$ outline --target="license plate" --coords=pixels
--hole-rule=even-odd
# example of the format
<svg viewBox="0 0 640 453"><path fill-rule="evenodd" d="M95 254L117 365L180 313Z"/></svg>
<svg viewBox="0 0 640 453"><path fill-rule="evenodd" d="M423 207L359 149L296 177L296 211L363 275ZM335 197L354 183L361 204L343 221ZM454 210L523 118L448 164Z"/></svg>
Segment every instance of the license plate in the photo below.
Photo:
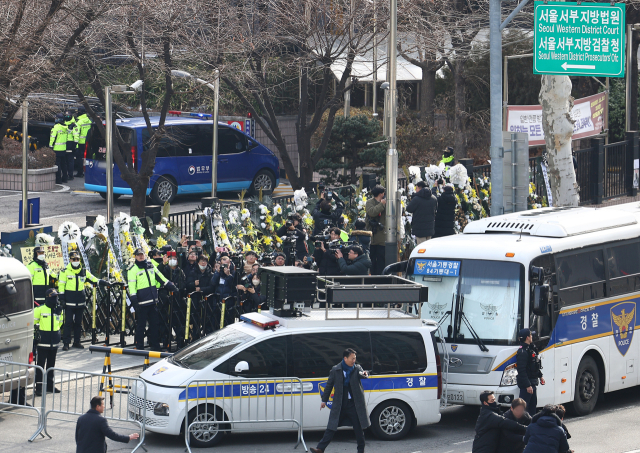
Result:
<svg viewBox="0 0 640 453"><path fill-rule="evenodd" d="M447 392L447 398L448 402L455 402L464 403L464 392L462 391L455 391L451 392Z"/></svg>
<svg viewBox="0 0 640 453"><path fill-rule="evenodd" d="M12 361L12 353L6 353L2 355L0 355L0 360L7 361Z"/></svg>
<svg viewBox="0 0 640 453"><path fill-rule="evenodd" d="M134 414L139 416L141 411L141 409L139 408L134 406L130 406L130 412L134 413Z"/></svg>

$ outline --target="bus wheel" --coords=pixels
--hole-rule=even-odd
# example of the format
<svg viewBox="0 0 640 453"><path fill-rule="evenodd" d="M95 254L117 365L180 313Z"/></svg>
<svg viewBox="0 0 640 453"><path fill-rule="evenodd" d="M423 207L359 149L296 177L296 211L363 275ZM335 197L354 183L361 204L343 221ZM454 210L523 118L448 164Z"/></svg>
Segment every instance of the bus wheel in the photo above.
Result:
<svg viewBox="0 0 640 453"><path fill-rule="evenodd" d="M575 394L572 406L575 415L582 416L590 414L594 409L599 395L600 385L599 371L595 360L589 356L584 356L580 363L576 377L575 388Z"/></svg>
<svg viewBox="0 0 640 453"><path fill-rule="evenodd" d="M175 199L177 192L177 187L175 183L169 178L164 176L160 176L156 182L151 192L151 198L154 204L158 205L163 206L165 202L171 203Z"/></svg>
<svg viewBox="0 0 640 453"><path fill-rule="evenodd" d="M190 445L194 447L212 447L220 443L230 427L230 424L223 424L215 423L213 424L204 424L195 426L190 429ZM211 404L207 404L193 409L189 412L189 424L196 422L208 422L216 420L226 420L227 418L222 409Z"/></svg>
<svg viewBox="0 0 640 453"><path fill-rule="evenodd" d="M408 405L403 402L396 400L391 400L382 403L375 408L371 415L372 430L375 436L382 440L398 440L404 438L412 428L413 424L413 414Z"/></svg>
<svg viewBox="0 0 640 453"><path fill-rule="evenodd" d="M113 197L113 199L114 201L119 199L121 196L121 194L115 194L114 192ZM99 196L100 195L102 199L106 200L106 193L99 192Z"/></svg>

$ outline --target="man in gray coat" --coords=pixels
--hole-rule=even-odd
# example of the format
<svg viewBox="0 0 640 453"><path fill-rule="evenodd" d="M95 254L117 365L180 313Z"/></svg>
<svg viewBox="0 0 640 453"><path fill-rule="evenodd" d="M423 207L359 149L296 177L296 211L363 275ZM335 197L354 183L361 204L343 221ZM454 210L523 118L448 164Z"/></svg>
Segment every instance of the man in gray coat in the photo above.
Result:
<svg viewBox="0 0 640 453"><path fill-rule="evenodd" d="M368 373L362 369L360 365L356 365L356 351L349 348L344 351L342 362L333 367L322 396L321 410L326 407L333 390L334 396L327 427L323 437L316 448L311 448L312 453L323 453L331 441L339 426L353 426L357 442L357 453L363 453L365 446L364 430L370 426L365 400L364 391L360 379L369 377Z"/></svg>

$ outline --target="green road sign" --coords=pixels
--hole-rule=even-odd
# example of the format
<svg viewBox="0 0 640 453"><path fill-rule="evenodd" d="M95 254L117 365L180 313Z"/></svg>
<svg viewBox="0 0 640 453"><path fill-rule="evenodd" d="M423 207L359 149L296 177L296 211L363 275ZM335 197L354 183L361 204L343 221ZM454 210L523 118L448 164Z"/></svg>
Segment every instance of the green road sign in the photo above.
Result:
<svg viewBox="0 0 640 453"><path fill-rule="evenodd" d="M551 2L535 1L534 38L534 74L543 74L624 77L625 45L625 5L621 3L591 3Z"/></svg>

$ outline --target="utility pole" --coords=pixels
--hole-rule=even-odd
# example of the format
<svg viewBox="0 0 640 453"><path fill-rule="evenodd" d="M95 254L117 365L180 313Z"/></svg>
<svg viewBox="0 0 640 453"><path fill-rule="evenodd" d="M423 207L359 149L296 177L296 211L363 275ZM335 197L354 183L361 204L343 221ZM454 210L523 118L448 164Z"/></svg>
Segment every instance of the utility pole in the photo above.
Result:
<svg viewBox="0 0 640 453"><path fill-rule="evenodd" d="M397 209L399 205L397 188L398 182L398 156L396 147L397 83L396 79L397 73L397 0L390 0L390 23L388 65L389 82L388 99L389 122L388 127L388 137L389 145L386 160L386 190L387 200L385 212L386 222L385 264L391 264L398 260L397 243Z"/></svg>
<svg viewBox="0 0 640 453"><path fill-rule="evenodd" d="M22 167L22 228L26 228L31 221L28 214L29 210L28 199L28 152L30 139L28 133L28 108L29 104L26 95L22 105L22 160L23 158Z"/></svg>
<svg viewBox="0 0 640 453"><path fill-rule="evenodd" d="M490 150L491 164L491 203L490 216L496 216L503 213L503 159L502 136L502 79L501 66L502 60L501 11L501 0L490 0L489 8L490 30L490 126L491 146Z"/></svg>
<svg viewBox="0 0 640 453"><path fill-rule="evenodd" d="M377 110L377 44L377 15L375 3L375 0L373 0L373 71L372 78L373 76L372 87L372 105L373 117L378 117Z"/></svg>
<svg viewBox="0 0 640 453"><path fill-rule="evenodd" d="M217 173L218 145L218 124L219 102L219 93L220 77L219 70L215 69L214 92L213 126L212 160L211 173L211 183L212 181L211 197L216 199Z"/></svg>
<svg viewBox="0 0 640 453"><path fill-rule="evenodd" d="M106 197L107 209L106 222L109 223L113 221L113 171L112 126L112 109L111 86L105 86L105 136L106 151L105 155L106 175L106 184L107 188Z"/></svg>

